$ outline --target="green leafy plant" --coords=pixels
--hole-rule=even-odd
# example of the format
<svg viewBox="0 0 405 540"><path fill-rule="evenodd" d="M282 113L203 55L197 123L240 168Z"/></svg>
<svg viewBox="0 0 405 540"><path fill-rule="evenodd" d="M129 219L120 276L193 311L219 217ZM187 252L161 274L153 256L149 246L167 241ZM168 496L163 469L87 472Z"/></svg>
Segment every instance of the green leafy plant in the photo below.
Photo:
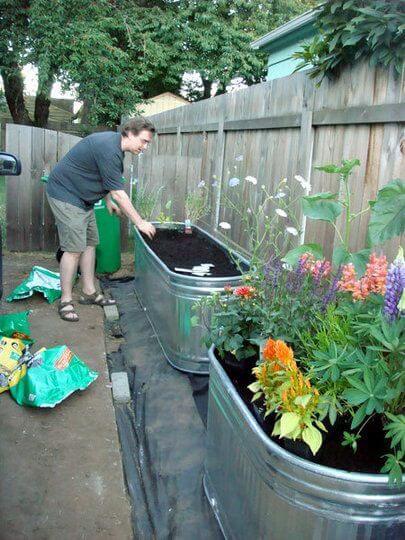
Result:
<svg viewBox="0 0 405 540"><path fill-rule="evenodd" d="M342 396L351 406L360 406L356 411L353 417L351 427L353 429L360 425L366 417L375 412L379 413L383 413L385 403L388 397L387 388L387 377L382 377L376 378L374 372L366 368L363 373L363 377L348 377L348 382L351 386L342 392Z"/></svg>
<svg viewBox="0 0 405 540"><path fill-rule="evenodd" d="M403 234L405 227L405 182L399 179L395 179L380 190L375 201L370 202L372 211L368 228L368 241L370 245L375 245L382 244L386 241L396 236Z"/></svg>
<svg viewBox="0 0 405 540"><path fill-rule="evenodd" d="M132 200L134 206L144 219L150 221L154 216L157 207L159 206L164 188L163 185L156 190L151 190L148 185L142 185L142 186L138 183L133 191Z"/></svg>
<svg viewBox="0 0 405 540"><path fill-rule="evenodd" d="M243 235L250 262L252 268L262 271L270 253L276 256L284 254L301 232L301 226L296 210L301 195L294 195L294 191L286 179L282 179L276 186L273 192L269 191L264 184L258 187L256 178L249 176L242 182L237 177L229 179L229 188L222 193L221 204L226 212L231 212L237 218L238 228L238 234ZM229 224L223 222L219 224L220 229L231 228Z"/></svg>
<svg viewBox="0 0 405 540"><path fill-rule="evenodd" d="M173 217L171 213L172 205L172 200L168 200L164 207L164 211L161 211L157 217L157 221L160 223L168 223L173 222Z"/></svg>
<svg viewBox="0 0 405 540"><path fill-rule="evenodd" d="M311 365L312 371L320 375L321 377L320 381L330 381L334 383L340 379L344 370L347 369L347 361L355 354L354 350L348 352L347 347L341 348L336 345L333 341L327 351L314 351L314 359Z"/></svg>
<svg viewBox="0 0 405 540"><path fill-rule="evenodd" d="M392 421L383 426L386 433L386 438L391 438L391 448L398 447L402 453L405 453L405 415L402 414L394 415L388 412L386 414L387 418Z"/></svg>
<svg viewBox="0 0 405 540"><path fill-rule="evenodd" d="M358 159L342 160L341 165L330 164L316 167L316 169L327 173L339 175L340 185L339 193L326 192L302 197L302 208L305 216L314 220L326 221L334 228L338 241L333 252L332 262L335 268L348 263L353 263L356 270L359 274L363 274L371 252L370 249L363 249L356 253L350 253L350 244L353 224L360 216L369 211L371 213L368 231L368 242L370 247L390 239L405 232L405 218L403 210L405 203L405 182L397 179L389 183L379 191L376 201L371 201L369 206L353 213L352 204L352 197L350 185L350 178L355 167L361 165ZM320 259L322 255L322 247L318 244L304 244L286 253L283 260L291 264L296 263L301 255L306 252L316 254ZM343 214L345 231L341 232L336 223L337 218Z"/></svg>
<svg viewBox="0 0 405 540"><path fill-rule="evenodd" d="M224 358L227 352L234 356L238 362L258 354L257 342L260 326L259 320L263 312L263 308L257 293L251 285L247 285L234 289L226 288L225 294L215 293L209 297L203 298L192 308L199 313L193 321L194 325L201 321L206 329L205 342L208 347L214 343L220 357ZM213 313L210 320L206 314ZM250 279L246 275L244 279Z"/></svg>
<svg viewBox="0 0 405 540"><path fill-rule="evenodd" d="M306 67L312 67L311 77L316 78L332 77L344 66L353 64L367 58L371 66L380 65L386 67L393 64L398 74L401 72L405 50L404 32L405 28L405 7L402 0L377 0L371 3L367 0L331 0L322 4L318 9L316 24L319 34L292 57L301 60L296 70Z"/></svg>
<svg viewBox="0 0 405 540"><path fill-rule="evenodd" d="M196 190L187 193L185 201L185 216L190 222L195 224L201 219L209 213L210 209L210 205L208 195L208 191L203 181L201 181L198 186Z"/></svg>
<svg viewBox="0 0 405 540"><path fill-rule="evenodd" d="M381 470L382 473L384 474L388 473L389 477L389 481L392 486L397 486L399 489L402 485L402 474L405 469L404 452L397 452L394 454L387 454L383 457L387 457L385 464Z"/></svg>
<svg viewBox="0 0 405 540"><path fill-rule="evenodd" d="M261 363L253 369L256 379L248 388L254 393L252 401L263 399L265 406L265 417L274 413L276 421L271 435L294 440L301 440L309 446L313 454L317 453L322 444L322 431L326 432L326 429L319 417L321 413L319 393L302 374L293 358L293 351L283 342L270 339L265 343Z"/></svg>
<svg viewBox="0 0 405 540"><path fill-rule="evenodd" d="M360 438L360 434L355 434L344 431L346 432L343 433L344 439L342 443L342 446L351 446L351 447L355 453L357 450L357 445L358 441Z"/></svg>

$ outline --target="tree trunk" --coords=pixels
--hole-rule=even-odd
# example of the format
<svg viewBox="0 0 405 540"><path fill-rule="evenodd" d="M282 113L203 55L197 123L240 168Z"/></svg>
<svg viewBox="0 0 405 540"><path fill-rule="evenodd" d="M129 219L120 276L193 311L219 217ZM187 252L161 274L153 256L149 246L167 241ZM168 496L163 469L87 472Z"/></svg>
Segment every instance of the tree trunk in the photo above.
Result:
<svg viewBox="0 0 405 540"><path fill-rule="evenodd" d="M90 103L88 99L85 98L81 107L78 112L74 115L73 120L78 119L80 119L80 123L84 125L90 124L89 123L90 107Z"/></svg>
<svg viewBox="0 0 405 540"><path fill-rule="evenodd" d="M211 93L212 81L204 79L202 79L203 86L204 90L203 94L202 99L207 99L211 97Z"/></svg>
<svg viewBox="0 0 405 540"><path fill-rule="evenodd" d="M23 78L19 69L18 64L13 62L12 67L5 69L6 68L1 69L1 73L4 86L4 91L8 107L14 123L19 124L32 125L32 121L25 105L24 96L24 83Z"/></svg>
<svg viewBox="0 0 405 540"><path fill-rule="evenodd" d="M215 96L218 96L225 93L226 91L226 87L224 83L220 82L219 81Z"/></svg>
<svg viewBox="0 0 405 540"><path fill-rule="evenodd" d="M47 126L49 115L49 110L51 102L50 98L53 82L53 74L47 77L49 78L39 86L38 89L35 101L34 120L35 126L43 128Z"/></svg>

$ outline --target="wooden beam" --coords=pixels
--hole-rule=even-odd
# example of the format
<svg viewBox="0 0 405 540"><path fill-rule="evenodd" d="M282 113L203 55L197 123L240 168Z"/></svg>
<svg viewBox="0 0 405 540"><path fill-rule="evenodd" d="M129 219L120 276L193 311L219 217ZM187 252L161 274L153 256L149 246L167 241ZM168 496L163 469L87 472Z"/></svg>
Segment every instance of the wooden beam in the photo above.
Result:
<svg viewBox="0 0 405 540"><path fill-rule="evenodd" d="M349 107L344 109L327 109L313 112L313 117L312 126L364 124L389 123L405 122L405 104L394 104ZM276 129L300 127L302 119L300 114L294 114L292 115L285 115L245 119L231 120L225 121L223 127L224 131L258 130L267 129ZM204 124L184 126L180 127L182 133L187 133L210 132L218 131L218 122ZM163 134L176 134L178 128L174 126L158 129L158 133Z"/></svg>
<svg viewBox="0 0 405 540"><path fill-rule="evenodd" d="M157 129L157 133L160 134L177 134L178 128L175 126L170 126L172 127L159 128Z"/></svg>
<svg viewBox="0 0 405 540"><path fill-rule="evenodd" d="M335 125L358 124L392 123L405 122L405 103L394 104L387 104L368 106L362 106L350 107L343 109L329 109L313 112L313 125Z"/></svg>
<svg viewBox="0 0 405 540"><path fill-rule="evenodd" d="M220 123L216 122L214 123L210 123L198 125L190 126L185 126L181 127L181 132L183 133L204 132L213 132L218 131L219 124Z"/></svg>
<svg viewBox="0 0 405 540"><path fill-rule="evenodd" d="M225 121L224 126L224 130L227 131L252 130L290 128L300 127L301 123L301 114L294 114L290 115L287 115L246 119Z"/></svg>

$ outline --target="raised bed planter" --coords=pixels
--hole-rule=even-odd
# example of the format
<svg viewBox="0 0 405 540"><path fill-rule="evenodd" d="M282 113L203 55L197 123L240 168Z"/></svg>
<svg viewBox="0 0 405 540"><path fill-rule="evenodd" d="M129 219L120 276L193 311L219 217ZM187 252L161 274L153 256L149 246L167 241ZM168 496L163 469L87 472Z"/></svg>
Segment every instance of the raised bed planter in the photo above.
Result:
<svg viewBox="0 0 405 540"><path fill-rule="evenodd" d="M384 475L352 473L315 464L300 458L283 449L265 434L239 395L211 348L209 352L210 362L210 381L207 438L207 454L205 466L204 487L209 501L226 538L234 540L260 539L289 540L295 538L302 540L395 540L405 537L405 489L400 490L388 487L388 477Z"/></svg>
<svg viewBox="0 0 405 540"><path fill-rule="evenodd" d="M204 330L199 326L193 327L190 320L193 315L192 307L197 300L216 291L222 291L225 285L238 286L242 278L228 255L225 246L199 227L193 227L193 233L203 240L201 246L201 255L197 253L195 263L210 263L212 260L200 260L210 256L210 245L213 250L218 250L216 259L218 268L222 257L227 258L234 275L211 276L201 277L175 272L173 268L186 266L182 260L182 248L179 242L173 241L173 252L169 254L167 265L154 251L161 251L161 247L155 242L159 240L159 231L176 228L180 231L185 227L182 223L160 225L155 223L157 230L156 238L152 241L146 240L136 229L134 233L135 243L135 286L137 294L156 333L168 362L174 367L186 372L201 374L208 374L209 370L208 352L202 341ZM248 262L238 255L246 266Z"/></svg>

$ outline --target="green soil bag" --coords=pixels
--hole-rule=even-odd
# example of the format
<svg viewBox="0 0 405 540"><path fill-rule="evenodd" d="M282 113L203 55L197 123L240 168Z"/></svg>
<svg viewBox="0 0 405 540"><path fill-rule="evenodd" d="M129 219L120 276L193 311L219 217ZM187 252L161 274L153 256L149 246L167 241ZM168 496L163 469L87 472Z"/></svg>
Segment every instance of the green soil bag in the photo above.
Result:
<svg viewBox="0 0 405 540"><path fill-rule="evenodd" d="M20 339L26 344L31 344L34 342L30 338L30 327L28 318L31 312L29 311L25 311L11 314L0 315L0 337L6 337L11 338Z"/></svg>
<svg viewBox="0 0 405 540"><path fill-rule="evenodd" d="M35 362L17 384L10 389L10 393L18 404L32 407L53 408L74 392L78 390L84 390L98 377L98 373L89 369L66 345L42 350L35 354Z"/></svg>
<svg viewBox="0 0 405 540"><path fill-rule="evenodd" d="M6 298L7 302L11 302L14 300L18 300L30 297L35 292L42 293L50 304L61 297L60 274L46 269L39 266L34 266L28 278L15 288L10 295Z"/></svg>

